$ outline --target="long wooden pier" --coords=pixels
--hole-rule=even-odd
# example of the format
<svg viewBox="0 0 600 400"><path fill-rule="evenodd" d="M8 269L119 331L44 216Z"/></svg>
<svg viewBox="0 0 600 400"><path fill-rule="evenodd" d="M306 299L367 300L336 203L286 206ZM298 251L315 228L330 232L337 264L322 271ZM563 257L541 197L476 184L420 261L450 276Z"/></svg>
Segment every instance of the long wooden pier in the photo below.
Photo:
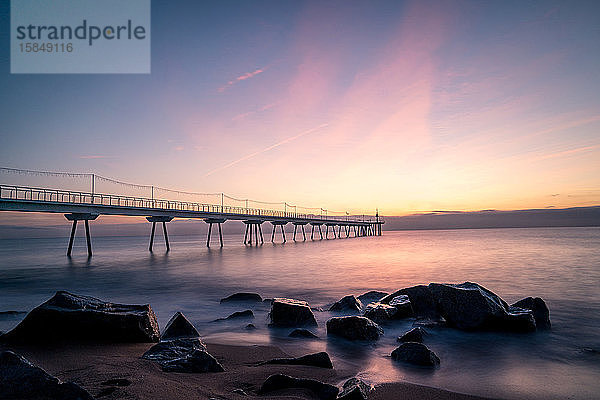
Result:
<svg viewBox="0 0 600 400"><path fill-rule="evenodd" d="M330 239L330 229L332 238L372 236L381 236L384 219L378 215L348 215L338 216L304 213L297 213L295 208L283 211L268 209L230 206L222 204L206 204L194 202L95 193L92 186L92 192L86 192L1 184L0 189L0 211L63 213L68 221L72 221L72 226L67 255L71 255L73 242L78 222L83 220L86 233L88 255L92 257L92 250L89 223L102 215L142 216L152 223L149 250L152 251L156 224L161 222L167 251L170 250L166 224L176 218L197 219L205 221L208 225L207 246L210 246L213 225L217 225L219 236L219 245L223 246L222 224L229 220L242 221L245 225L244 245L258 245L264 243L262 225L269 222L272 226L271 242L275 240L276 231L279 226L283 242L287 241L284 227L291 223L294 227L292 240L296 241L297 233L302 233L302 240L307 241L305 227L310 224L312 241L318 233L318 240ZM322 227L326 228L324 235Z"/></svg>

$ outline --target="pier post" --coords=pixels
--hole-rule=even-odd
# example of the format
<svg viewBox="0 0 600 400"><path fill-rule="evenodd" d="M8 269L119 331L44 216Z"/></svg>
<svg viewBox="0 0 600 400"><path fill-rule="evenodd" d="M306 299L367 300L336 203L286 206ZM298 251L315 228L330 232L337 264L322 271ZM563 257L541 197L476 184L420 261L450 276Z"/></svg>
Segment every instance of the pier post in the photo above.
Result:
<svg viewBox="0 0 600 400"><path fill-rule="evenodd" d="M260 234L261 244L265 243L264 242L263 237L261 224L257 224L258 229Z"/></svg>
<svg viewBox="0 0 600 400"><path fill-rule="evenodd" d="M294 224L293 239L294 243L296 240L296 234L297 228L297 224Z"/></svg>
<svg viewBox="0 0 600 400"><path fill-rule="evenodd" d="M326 233L325 237L327 241L329 239L328 236L329 225L326 225Z"/></svg>
<svg viewBox="0 0 600 400"><path fill-rule="evenodd" d="M247 243L247 239L249 226L246 224L245 230L244 243L245 244Z"/></svg>
<svg viewBox="0 0 600 400"><path fill-rule="evenodd" d="M321 225L318 225L320 237L320 240L324 239L323 238L321 227Z"/></svg>
<svg viewBox="0 0 600 400"><path fill-rule="evenodd" d="M162 222L163 228L163 233L165 241L167 252L171 251L170 250L170 244L168 238L167 230L166 226L166 222L170 222L174 217L166 216L149 216L151 217L146 217L147 221L152 223L151 235L150 239L149 250L151 253L153 250L154 238L155 234L156 222Z"/></svg>
<svg viewBox="0 0 600 400"><path fill-rule="evenodd" d="M210 247L211 238L212 234L212 228L213 224L217 224L218 226L219 233L220 247L223 247L223 243L222 230L221 224L225 222L227 220L224 218L205 218L204 221L209 225L207 239L207 247Z"/></svg>
<svg viewBox="0 0 600 400"><path fill-rule="evenodd" d="M284 244L287 240L286 239L284 228L284 225L282 225L284 224L280 225L283 239ZM287 222L286 223L287 225Z"/></svg>
<svg viewBox="0 0 600 400"><path fill-rule="evenodd" d="M92 257L92 251L90 234L89 227L89 220L95 220L98 216L98 214L84 213L72 213L68 214L64 214L66 219L73 222L68 246L67 255L69 257L71 256L74 239L76 228L78 221L83 220L84 222L86 234L86 240L88 253L88 257Z"/></svg>
<svg viewBox="0 0 600 400"><path fill-rule="evenodd" d="M314 225L311 224L311 240L314 240Z"/></svg>
<svg viewBox="0 0 600 400"><path fill-rule="evenodd" d="M303 241L306 241L306 237L305 232L304 225L302 225Z"/></svg>

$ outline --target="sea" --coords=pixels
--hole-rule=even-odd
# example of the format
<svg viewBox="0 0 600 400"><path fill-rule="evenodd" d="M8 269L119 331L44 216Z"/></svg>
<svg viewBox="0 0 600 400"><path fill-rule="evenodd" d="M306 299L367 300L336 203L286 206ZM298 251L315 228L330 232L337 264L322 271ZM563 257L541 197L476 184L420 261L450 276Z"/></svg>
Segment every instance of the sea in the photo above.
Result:
<svg viewBox="0 0 600 400"><path fill-rule="evenodd" d="M204 236L170 236L171 251L167 253L161 235L156 236L154 252L148 252L148 237L93 237L94 255L88 259L84 239L76 238L72 258L65 257L68 238L0 239L0 331L10 330L33 308L48 299L59 289L115 302L152 305L162 329L175 311L181 311L193 322L206 342L249 345L275 345L295 353L327 351L335 364L344 365L372 384L403 381L464 393L506 399L600 399L600 228L580 228L467 229L463 230L384 231L383 236L302 241L281 243L279 234L275 243L267 242L259 246L243 245L243 235L226 234L224 247L207 248ZM395 338L412 327L413 319L403 320L382 326L385 334L378 342L356 343L326 335L325 323L333 314L327 310L330 304L349 294L359 295L370 290L391 292L404 287L433 282L460 283L467 281L479 283L511 303L529 296L542 297L549 306L552 330L529 333L466 332L448 328L429 328L424 343L442 359L439 368L433 370L407 366L393 361L389 354L398 344ZM313 330L320 338L312 340L292 339L287 336L290 330L268 327L269 304L219 304L221 298L239 291L259 293L263 298L284 297L306 300L315 310L318 327ZM213 321L246 308L254 309L254 320ZM253 323L257 329L245 330L247 323Z"/></svg>

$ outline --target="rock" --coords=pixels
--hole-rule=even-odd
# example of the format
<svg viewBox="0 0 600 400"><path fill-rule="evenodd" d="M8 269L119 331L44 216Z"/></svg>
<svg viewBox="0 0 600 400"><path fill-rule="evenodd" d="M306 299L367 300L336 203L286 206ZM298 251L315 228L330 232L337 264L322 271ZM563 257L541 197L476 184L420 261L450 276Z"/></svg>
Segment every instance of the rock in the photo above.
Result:
<svg viewBox="0 0 600 400"><path fill-rule="evenodd" d="M108 342L157 342L160 335L156 316L149 305L130 305L111 303L87 296L81 296L62 291L58 291L53 297L41 305L33 309L14 329L2 336L2 341L19 342L85 341Z"/></svg>
<svg viewBox="0 0 600 400"><path fill-rule="evenodd" d="M340 390L335 386L311 379L305 379L297 378L281 374L276 374L268 377L259 390L259 394L265 394L271 392L280 390L297 388L310 390L321 400L335 400Z"/></svg>
<svg viewBox="0 0 600 400"><path fill-rule="evenodd" d="M232 393L235 393L243 396L247 396L247 394L244 390L240 388L237 388L233 390Z"/></svg>
<svg viewBox="0 0 600 400"><path fill-rule="evenodd" d="M269 313L272 325L285 327L288 326L303 326L307 325L316 326L317 324L315 317L307 302L298 300L283 298L277 298L273 301L270 313Z"/></svg>
<svg viewBox="0 0 600 400"><path fill-rule="evenodd" d="M187 356L159 363L165 372L201 373L208 372L222 372L225 370L222 366L214 357L204 350L195 350Z"/></svg>
<svg viewBox="0 0 600 400"><path fill-rule="evenodd" d="M367 384L363 381L357 378L351 378L344 383L341 391L338 396L337 400L366 400L368 396L372 389L372 386Z"/></svg>
<svg viewBox="0 0 600 400"><path fill-rule="evenodd" d="M247 318L245 319L252 318L253 320L254 316L252 310L245 310L243 311L235 312L225 318L220 318L215 320L214 322L229 320L236 319Z"/></svg>
<svg viewBox="0 0 600 400"><path fill-rule="evenodd" d="M549 310L544 301L544 300L538 297L535 298L531 297L527 297L513 304L511 307L516 307L532 311L536 326L539 329L551 329L551 324L549 316Z"/></svg>
<svg viewBox="0 0 600 400"><path fill-rule="evenodd" d="M327 334L330 334L340 336L349 340L378 340L383 333L383 329L373 321L365 317L357 316L345 316L343 317L334 317L327 321Z"/></svg>
<svg viewBox="0 0 600 400"><path fill-rule="evenodd" d="M251 323L250 323L245 326L246 331L247 330L253 330L257 329L255 325Z"/></svg>
<svg viewBox="0 0 600 400"><path fill-rule="evenodd" d="M179 358L186 357L196 350L206 350L205 346L199 338L182 338L166 341L161 341L153 346L142 355L142 358L158 362L164 362Z"/></svg>
<svg viewBox="0 0 600 400"><path fill-rule="evenodd" d="M394 315L394 319L398 319L410 317L414 316L414 314L410 300L407 295L400 295L393 298L389 303L389 305L393 306L398 310Z"/></svg>
<svg viewBox="0 0 600 400"><path fill-rule="evenodd" d="M52 376L40 368L35 366L21 356L11 351L4 351L0 353L0 397L4 399L21 399L36 398L63 400L93 400L94 398L85 390L76 384L71 382L62 383L56 377Z"/></svg>
<svg viewBox="0 0 600 400"><path fill-rule="evenodd" d="M377 302L384 297L388 295L388 293L379 291L370 291L358 296L358 298L357 299L364 305L374 302Z"/></svg>
<svg viewBox="0 0 600 400"><path fill-rule="evenodd" d="M427 332L421 327L415 327L402 335L402 336L398 337L397 340L399 342L417 342L421 343L423 340L423 336L427 335Z"/></svg>
<svg viewBox="0 0 600 400"><path fill-rule="evenodd" d="M365 308L364 316L378 323L382 323L394 319L395 315L398 311L396 307L390 305L377 302L367 304L366 310Z"/></svg>
<svg viewBox="0 0 600 400"><path fill-rule="evenodd" d="M393 360L404 362L415 365L433 367L439 365L440 361L436 354L426 346L420 343L412 342L407 342L402 344L393 351L392 350L391 356Z"/></svg>
<svg viewBox="0 0 600 400"><path fill-rule="evenodd" d="M269 298L267 298L263 300L263 303L268 304L270 305L271 303L272 305L273 299Z"/></svg>
<svg viewBox="0 0 600 400"><path fill-rule="evenodd" d="M408 296L415 316L419 318L438 319L439 315L436 303L432 293L428 286L422 285L418 285L412 287L401 289L381 299L380 302L388 305L396 296L404 295Z"/></svg>
<svg viewBox="0 0 600 400"><path fill-rule="evenodd" d="M361 312L362 308L362 304L354 295L349 295L344 297L340 300L333 304L329 309L329 311L346 311Z"/></svg>
<svg viewBox="0 0 600 400"><path fill-rule="evenodd" d="M236 293L229 296L220 300L220 303L233 302L263 302L262 298L259 294L253 293L239 292L241 293Z"/></svg>
<svg viewBox="0 0 600 400"><path fill-rule="evenodd" d="M429 287L436 301L441 316L445 319L448 325L459 329L470 330L501 330L526 331L535 330L535 322L530 311L525 310L509 313L507 304L499 296L475 283L466 282L461 284L441 284L431 283Z"/></svg>
<svg viewBox="0 0 600 400"><path fill-rule="evenodd" d="M320 353L311 354L295 358L278 358L259 363L258 365L271 364L298 365L303 365L310 366L333 369L333 365L329 356L326 352L318 352Z"/></svg>
<svg viewBox="0 0 600 400"><path fill-rule="evenodd" d="M301 328L299 328L294 330L287 336L291 337L300 338L317 338L319 337L307 329Z"/></svg>
<svg viewBox="0 0 600 400"><path fill-rule="evenodd" d="M179 338L199 338L200 336L197 330L191 323L181 312L176 312L173 316L169 321L166 326L161 336L160 340L169 340Z"/></svg>

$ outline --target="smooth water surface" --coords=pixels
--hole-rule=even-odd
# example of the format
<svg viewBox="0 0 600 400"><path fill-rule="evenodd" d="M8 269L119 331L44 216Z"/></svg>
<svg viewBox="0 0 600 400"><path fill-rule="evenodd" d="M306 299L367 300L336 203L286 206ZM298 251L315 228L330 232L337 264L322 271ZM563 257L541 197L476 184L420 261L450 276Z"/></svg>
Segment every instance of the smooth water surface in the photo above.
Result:
<svg viewBox="0 0 600 400"><path fill-rule="evenodd" d="M166 254L161 236L156 238L154 254L147 252L147 237L93 237L94 257L87 259L84 239L78 238L71 260L65 256L67 238L47 239L0 240L0 311L27 311L49 298L59 289L124 303L151 303L162 327L175 311L181 310L193 321L207 340L230 343L274 344L282 347L303 345L307 350L327 350L336 363L346 363L373 383L402 380L467 393L515 399L527 398L586 399L600 397L600 228L546 228L542 229L498 229L385 232L383 237L356 238L243 246L241 236L225 236L225 247L207 249L203 237L171 236L172 251ZM247 307L240 305L219 305L219 299L237 291L254 291L265 297L290 297L307 300L314 307L323 307L348 294L358 295L370 290L392 291L403 287L432 282L477 282L498 294L510 303L527 296L538 296L545 299L551 311L552 331L529 334L470 333L447 329L431 329L425 343L441 357L441 368L431 371L396 364L389 357L397 336L411 327L413 321L408 320L385 326L385 335L377 344L351 343L326 336L324 326L331 312L316 312L319 340L300 341L287 338L288 330L267 328L268 305L253 306L257 318L251 321L211 322ZM8 330L24 316L0 314L0 330ZM250 331L243 329L248 322L253 322L259 329Z"/></svg>

